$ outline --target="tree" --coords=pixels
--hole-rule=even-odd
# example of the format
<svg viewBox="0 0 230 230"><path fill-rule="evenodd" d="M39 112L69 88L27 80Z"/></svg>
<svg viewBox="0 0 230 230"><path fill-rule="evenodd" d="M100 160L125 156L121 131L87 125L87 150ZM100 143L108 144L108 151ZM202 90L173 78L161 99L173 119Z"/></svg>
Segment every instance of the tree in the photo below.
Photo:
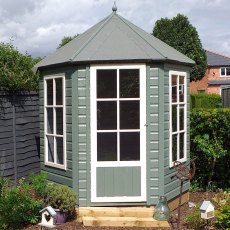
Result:
<svg viewBox="0 0 230 230"><path fill-rule="evenodd" d="M36 58L37 59L33 59L30 55L26 54L24 55L19 52L11 43L0 43L0 90L16 91L20 91L24 90L28 91L33 90L38 90L39 74L37 73L33 73L32 69L33 67L40 59Z"/></svg>
<svg viewBox="0 0 230 230"><path fill-rule="evenodd" d="M201 40L200 42L199 36L195 27L191 25L187 17L179 13L177 16L171 19L166 18L162 18L159 20L157 20L153 29L153 35L174 48L184 54L190 58L195 61L196 65L192 68L190 81L196 80L200 80L204 76L207 67L207 63L205 51L202 47Z"/></svg>
<svg viewBox="0 0 230 230"><path fill-rule="evenodd" d="M61 42L57 48L58 49L65 45L78 36L78 34L71 37L72 36L65 36L67 37L64 36L61 41Z"/></svg>

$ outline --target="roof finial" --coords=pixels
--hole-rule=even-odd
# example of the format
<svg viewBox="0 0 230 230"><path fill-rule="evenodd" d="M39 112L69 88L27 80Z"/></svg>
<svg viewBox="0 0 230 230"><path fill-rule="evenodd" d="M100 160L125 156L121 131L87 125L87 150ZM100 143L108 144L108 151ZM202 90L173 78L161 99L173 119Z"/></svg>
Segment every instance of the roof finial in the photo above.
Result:
<svg viewBox="0 0 230 230"><path fill-rule="evenodd" d="M115 12L117 11L116 1L114 1L114 4L112 8L112 11Z"/></svg>

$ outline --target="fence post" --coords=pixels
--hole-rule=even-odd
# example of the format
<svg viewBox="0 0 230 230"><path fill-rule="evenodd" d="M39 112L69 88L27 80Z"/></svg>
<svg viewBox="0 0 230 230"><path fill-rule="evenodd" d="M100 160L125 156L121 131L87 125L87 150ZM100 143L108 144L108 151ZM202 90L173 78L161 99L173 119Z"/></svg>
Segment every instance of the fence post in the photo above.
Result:
<svg viewBox="0 0 230 230"><path fill-rule="evenodd" d="M13 147L14 163L14 182L16 186L17 183L17 158L16 143L16 118L15 103L15 95L13 92L12 99L12 104L13 120Z"/></svg>

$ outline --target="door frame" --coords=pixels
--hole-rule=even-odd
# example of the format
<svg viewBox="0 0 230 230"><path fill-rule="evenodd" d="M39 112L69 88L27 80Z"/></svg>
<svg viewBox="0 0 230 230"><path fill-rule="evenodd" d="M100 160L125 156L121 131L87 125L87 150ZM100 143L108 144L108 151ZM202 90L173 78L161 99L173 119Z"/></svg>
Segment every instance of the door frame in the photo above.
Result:
<svg viewBox="0 0 230 230"><path fill-rule="evenodd" d="M146 64L140 63L142 64L127 64L123 65L121 64L91 65L90 68L90 110L91 116L90 120L91 124L91 202L146 202L146 139ZM95 153L97 148L97 136L96 129L97 131L96 106L96 77L97 69L140 69L140 132L140 161L121 161L117 162L111 161L97 162L97 158ZM97 167L141 167L141 196L125 196L103 197L97 197L96 190L97 192L96 181L96 171Z"/></svg>

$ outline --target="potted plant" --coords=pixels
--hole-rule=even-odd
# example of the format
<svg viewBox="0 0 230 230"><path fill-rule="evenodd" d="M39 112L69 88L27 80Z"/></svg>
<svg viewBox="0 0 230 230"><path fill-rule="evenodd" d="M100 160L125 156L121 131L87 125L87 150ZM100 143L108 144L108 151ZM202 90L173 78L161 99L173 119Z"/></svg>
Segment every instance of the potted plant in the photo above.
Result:
<svg viewBox="0 0 230 230"><path fill-rule="evenodd" d="M72 189L65 185L51 184L48 187L46 202L45 202L47 206L49 205L54 208L54 209L57 213L56 220L56 224L58 224L65 223L67 219L69 219L74 216L75 216L75 207L77 199L77 195Z"/></svg>

